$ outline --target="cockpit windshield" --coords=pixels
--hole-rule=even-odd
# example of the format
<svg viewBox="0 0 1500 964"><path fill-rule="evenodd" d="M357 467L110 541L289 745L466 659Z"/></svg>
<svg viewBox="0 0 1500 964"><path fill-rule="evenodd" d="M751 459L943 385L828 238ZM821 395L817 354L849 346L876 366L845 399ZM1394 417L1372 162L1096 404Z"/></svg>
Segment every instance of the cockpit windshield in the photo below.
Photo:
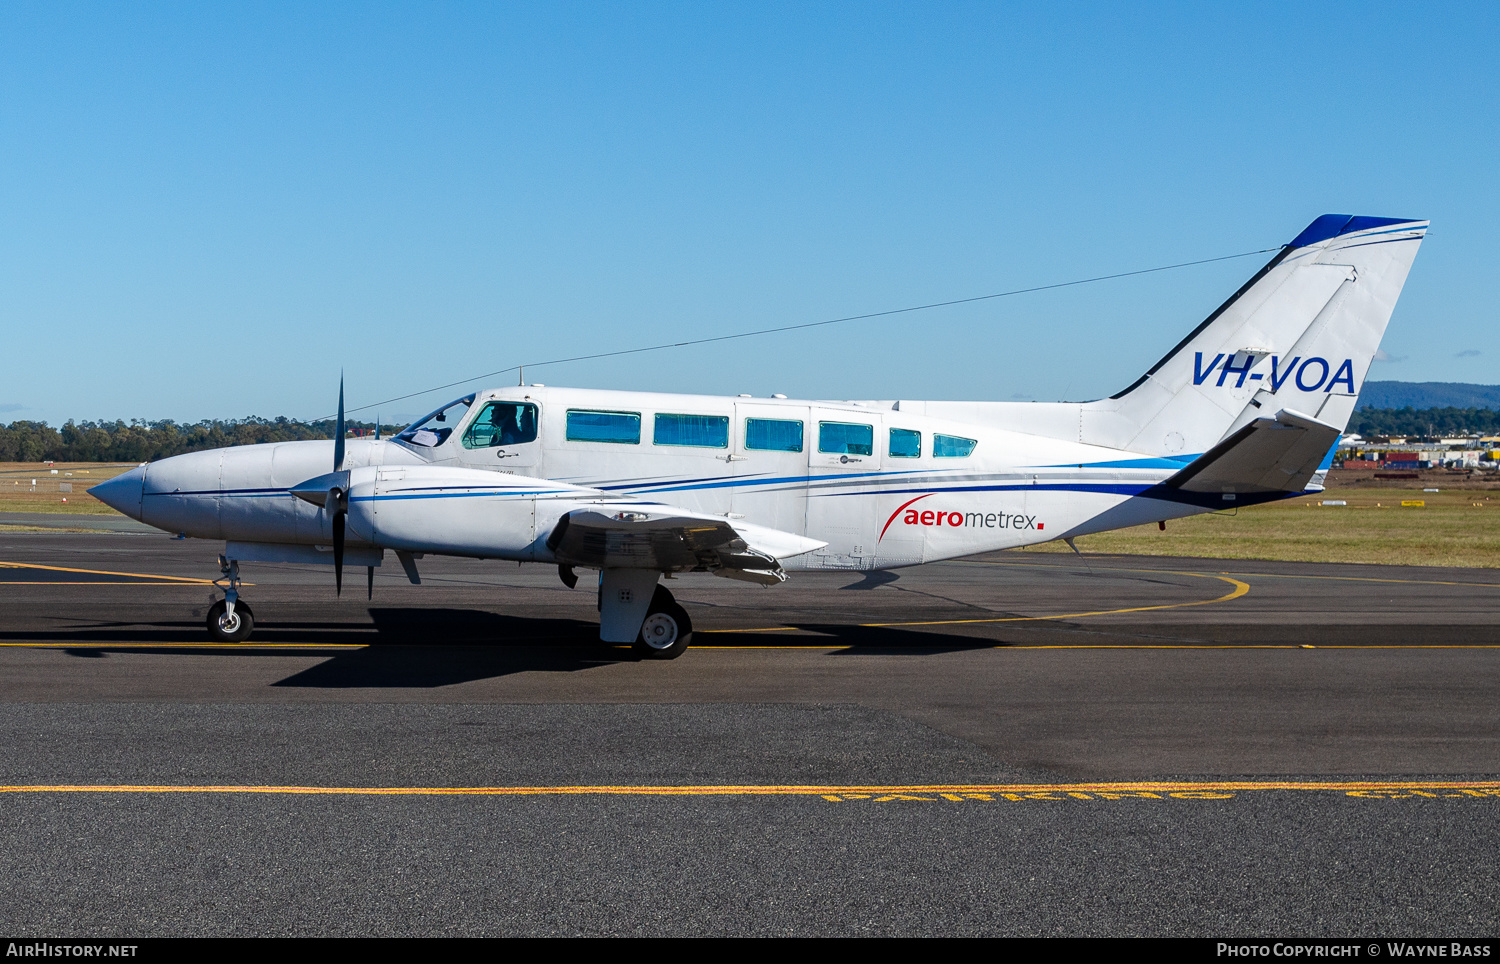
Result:
<svg viewBox="0 0 1500 964"><path fill-rule="evenodd" d="M396 436L396 440L423 447L435 447L444 443L449 437L475 401L476 395L472 394L450 403L420 419Z"/></svg>

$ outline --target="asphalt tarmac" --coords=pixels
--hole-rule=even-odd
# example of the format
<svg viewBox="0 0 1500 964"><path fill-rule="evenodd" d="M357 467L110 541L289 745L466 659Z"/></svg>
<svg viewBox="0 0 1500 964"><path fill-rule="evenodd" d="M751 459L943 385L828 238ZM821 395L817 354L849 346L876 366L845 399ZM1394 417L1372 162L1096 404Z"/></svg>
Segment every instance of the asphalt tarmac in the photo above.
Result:
<svg viewBox="0 0 1500 964"><path fill-rule="evenodd" d="M667 582L697 625L693 648L675 662L646 661L595 640L595 594L541 567L430 558L420 561L423 585L411 587L395 564L378 571L371 601L358 569L335 598L330 567L244 566L258 631L246 645L211 646L202 628L219 546L162 535L0 531L0 785L1 931L19 936L290 935L919 935L1492 936L1500 927L1500 575L1489 571L1005 553L891 573L803 573L773 590L702 575Z"/></svg>

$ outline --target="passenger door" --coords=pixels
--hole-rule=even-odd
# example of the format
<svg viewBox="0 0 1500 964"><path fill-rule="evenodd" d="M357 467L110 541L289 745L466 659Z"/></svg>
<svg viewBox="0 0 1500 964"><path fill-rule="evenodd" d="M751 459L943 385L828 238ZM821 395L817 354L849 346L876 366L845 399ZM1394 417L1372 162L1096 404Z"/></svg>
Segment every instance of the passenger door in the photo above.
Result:
<svg viewBox="0 0 1500 964"><path fill-rule="evenodd" d="M879 485L884 426L881 413L813 408L809 411L811 419L808 449L809 478L806 507L806 536L828 542L829 546L812 554L813 568L864 570L874 567L876 553L875 498L867 493Z"/></svg>
<svg viewBox="0 0 1500 964"><path fill-rule="evenodd" d="M736 402L731 451L732 511L753 523L795 533L802 532L805 522L805 502L809 432L808 407L741 400Z"/></svg>

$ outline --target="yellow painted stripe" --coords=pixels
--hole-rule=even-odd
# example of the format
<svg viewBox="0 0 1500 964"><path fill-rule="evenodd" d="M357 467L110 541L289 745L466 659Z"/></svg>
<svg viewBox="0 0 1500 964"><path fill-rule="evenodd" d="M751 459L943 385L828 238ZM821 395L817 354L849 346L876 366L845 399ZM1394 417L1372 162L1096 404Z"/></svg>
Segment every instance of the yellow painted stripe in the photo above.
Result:
<svg viewBox="0 0 1500 964"><path fill-rule="evenodd" d="M890 622L856 624L858 628L879 628L1016 622L1058 620L1117 614L1182 608L1226 602L1243 596L1251 590L1248 584L1227 575L1166 570L1145 570L1161 574L1171 574L1220 580L1235 587L1228 593L1213 599L1096 611L1036 616L1018 616L924 621ZM783 627L707 630L703 632L726 633L759 633L797 631L796 627ZM993 565L1009 565L999 563Z"/></svg>
<svg viewBox="0 0 1500 964"><path fill-rule="evenodd" d="M1147 649L1242 650L1346 650L1387 649L1407 650L1448 649L1500 649L1500 644L1278 644L1062 644L1021 646L1003 645L991 647L998 650Z"/></svg>
<svg viewBox="0 0 1500 964"><path fill-rule="evenodd" d="M1237 644L1070 644L981 646L976 648L1002 651L1019 650L1342 650L1389 649L1400 650L1463 649L1500 649L1500 644L1379 644L1361 645ZM376 643L256 643L216 643L206 642L0 642L0 648L139 650L181 649L185 650L218 649L246 651L270 649L306 650L311 651L368 649ZM694 651L805 650L825 653L856 648L847 642L816 645L727 645L695 644L690 648ZM628 646L597 644L562 644L547 642L535 642L524 646L557 648L560 644L572 647L628 649ZM449 645L493 647L492 642ZM735 630L702 630L701 635Z"/></svg>
<svg viewBox="0 0 1500 964"><path fill-rule="evenodd" d="M352 650L369 648L371 644L365 643L216 643L207 641L199 643L174 643L168 642L146 643L92 642L0 642L0 647L51 649L85 649L89 648L115 650L146 649L190 649L219 648L239 650L280 649L316 650Z"/></svg>
<svg viewBox="0 0 1500 964"><path fill-rule="evenodd" d="M38 581L0 580L0 587L11 586L179 586L213 585L211 581L193 582L184 580L159 582L138 580L127 582L75 581L52 580ZM243 581L242 586L255 585Z"/></svg>
<svg viewBox="0 0 1500 964"><path fill-rule="evenodd" d="M23 569L130 577L132 578L162 580L166 584L213 585L213 580L129 572L104 571L87 569L52 566L38 564L7 562L0 562L0 568L15 569ZM97 583L86 583L90 585L97 585ZM241 585L251 585L249 582Z"/></svg>
<svg viewBox="0 0 1500 964"><path fill-rule="evenodd" d="M645 796L798 796L855 793L1069 793L1151 792L1162 793L1279 791L1429 790L1447 789L1500 791L1500 781L1230 781L1222 782L1125 782L1053 784L791 785L682 785L484 786L468 787L359 787L248 785L0 785L0 793L127 793L150 794L191 793L216 794L436 796L464 795L485 796L595 795Z"/></svg>
<svg viewBox="0 0 1500 964"><path fill-rule="evenodd" d="M1001 651L1042 650L1326 650L1368 650L1383 649L1406 650L1457 649L1500 649L1500 644L1245 644L1093 644L1079 643L1074 644L1018 645L1006 644L974 647ZM856 644L832 643L823 646L803 645L729 645L693 644L691 650L804 650L833 651L855 649ZM714 632L734 632L734 630L715 631L703 630L704 635Z"/></svg>
<svg viewBox="0 0 1500 964"><path fill-rule="evenodd" d="M1442 585L1487 588L1500 588L1500 584L1433 580L1385 578L1370 577L1233 571L1224 570L1219 573L1228 576L1345 581L1425 585ZM980 565L1053 570L1076 570L1080 568L1080 564L1061 565L1030 564L988 560L945 560L932 565ZM1101 565L1096 569L1088 568L1093 575L1102 572L1168 573L1173 571L1148 568L1128 568L1103 565L1104 559L1099 559ZM1330 565L1361 565L1357 563L1326 563ZM1207 577L1210 573L1180 573Z"/></svg>
<svg viewBox="0 0 1500 964"><path fill-rule="evenodd" d="M1241 597L1251 590L1248 584L1228 576L1181 572L1171 572L1174 574L1218 579L1228 583L1234 587L1229 593L1213 599L1187 602L1056 615L968 619L910 622L895 622L860 624L861 628L868 628L1013 622L1070 619L1114 614L1172 609L1226 602Z"/></svg>
<svg viewBox="0 0 1500 964"><path fill-rule="evenodd" d="M1254 577L1366 582L1423 585L1435 585L1482 588L1500 588L1500 584L1431 580L1403 579L1302 574L1274 573L1236 573L1240 575Z"/></svg>

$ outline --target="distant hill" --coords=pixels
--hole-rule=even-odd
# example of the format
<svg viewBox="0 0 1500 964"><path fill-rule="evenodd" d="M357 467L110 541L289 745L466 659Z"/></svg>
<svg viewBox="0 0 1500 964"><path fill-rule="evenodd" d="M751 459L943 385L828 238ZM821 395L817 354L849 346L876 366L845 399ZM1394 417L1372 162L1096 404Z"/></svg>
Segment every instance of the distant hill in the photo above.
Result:
<svg viewBox="0 0 1500 964"><path fill-rule="evenodd" d="M1367 381L1361 389L1357 408L1362 409L1399 409L1406 408L1421 409L1444 408L1467 409L1500 409L1500 385L1436 382Z"/></svg>

